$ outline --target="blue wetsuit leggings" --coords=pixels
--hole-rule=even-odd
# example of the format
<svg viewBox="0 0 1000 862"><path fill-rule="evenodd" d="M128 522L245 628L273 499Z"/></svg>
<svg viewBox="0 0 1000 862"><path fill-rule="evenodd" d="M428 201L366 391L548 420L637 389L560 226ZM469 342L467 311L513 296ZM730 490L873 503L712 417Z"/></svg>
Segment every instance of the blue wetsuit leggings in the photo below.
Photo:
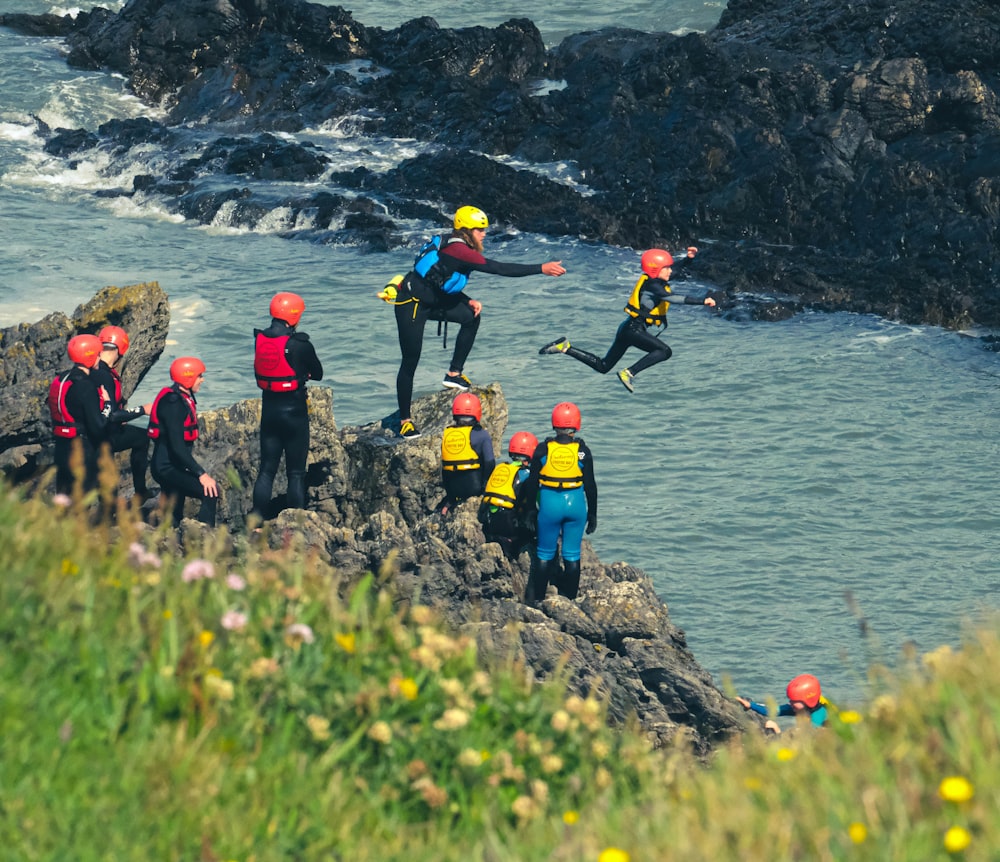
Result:
<svg viewBox="0 0 1000 862"><path fill-rule="evenodd" d="M537 525L537 556L539 560L546 561L554 559L556 554L558 541L561 534L562 542L561 556L563 560L571 562L580 560L582 539L587 521L587 503L583 488L560 491L544 488L540 488Z"/></svg>

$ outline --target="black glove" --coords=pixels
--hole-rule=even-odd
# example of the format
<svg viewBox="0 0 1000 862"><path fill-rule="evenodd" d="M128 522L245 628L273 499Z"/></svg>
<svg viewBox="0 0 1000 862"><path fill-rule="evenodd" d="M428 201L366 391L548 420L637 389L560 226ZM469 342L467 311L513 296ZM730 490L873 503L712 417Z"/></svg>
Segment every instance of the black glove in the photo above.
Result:
<svg viewBox="0 0 1000 862"><path fill-rule="evenodd" d="M597 528L597 516L588 517L586 529L586 534L591 534L595 532Z"/></svg>

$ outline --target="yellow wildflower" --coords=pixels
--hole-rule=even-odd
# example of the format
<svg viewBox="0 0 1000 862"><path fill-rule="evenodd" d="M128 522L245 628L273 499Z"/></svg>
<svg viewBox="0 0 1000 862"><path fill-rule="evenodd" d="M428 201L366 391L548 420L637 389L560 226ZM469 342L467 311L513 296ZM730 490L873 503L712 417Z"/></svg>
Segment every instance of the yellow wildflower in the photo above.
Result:
<svg viewBox="0 0 1000 862"><path fill-rule="evenodd" d="M171 610L167 609L165 610L164 610L162 615L165 620L169 620L171 619L173 615Z"/></svg>
<svg viewBox="0 0 1000 862"><path fill-rule="evenodd" d="M205 679L205 688L208 693L223 701L231 701L234 696L234 686L232 682L222 678L213 674L208 674Z"/></svg>
<svg viewBox="0 0 1000 862"><path fill-rule="evenodd" d="M862 844L867 838L868 833L866 827L863 823L855 821L850 824L848 828L848 834L851 841L855 844Z"/></svg>
<svg viewBox="0 0 1000 862"><path fill-rule="evenodd" d="M598 858L598 862L630 862L630 855L624 850L614 847L608 847L601 852Z"/></svg>
<svg viewBox="0 0 1000 862"><path fill-rule="evenodd" d="M971 844L971 835L967 830L959 826L952 826L945 834L943 840L943 847L950 853L958 853L966 849Z"/></svg>
<svg viewBox="0 0 1000 862"><path fill-rule="evenodd" d="M61 565L61 571L64 576L74 576L79 573L79 569L78 565L68 558L63 558Z"/></svg>
<svg viewBox="0 0 1000 862"><path fill-rule="evenodd" d="M839 720L844 724L853 724L861 722L862 718L861 714L855 710L844 710L839 713Z"/></svg>
<svg viewBox="0 0 1000 862"><path fill-rule="evenodd" d="M565 710L558 710L552 714L551 725L556 732L564 732L570 727L570 716Z"/></svg>
<svg viewBox="0 0 1000 862"><path fill-rule="evenodd" d="M368 730L366 735L371 739L381 744L387 744L391 742L393 734L391 728L387 722L379 720L375 722Z"/></svg>
<svg viewBox="0 0 1000 862"><path fill-rule="evenodd" d="M337 644L348 654L354 654L356 650L356 637L354 632L348 632L335 634L334 638Z"/></svg>
<svg viewBox="0 0 1000 862"><path fill-rule="evenodd" d="M786 747L782 747L777 750L776 755L777 759L782 762L787 762L793 760L796 756L796 752L793 750Z"/></svg>
<svg viewBox="0 0 1000 862"><path fill-rule="evenodd" d="M562 819L565 824L571 826L576 824L579 820L579 813L574 810L567 810L562 814Z"/></svg>
<svg viewBox="0 0 1000 862"><path fill-rule="evenodd" d="M199 635L199 642L202 648L207 648L211 645L215 638L214 633L208 630L202 630Z"/></svg>
<svg viewBox="0 0 1000 862"><path fill-rule="evenodd" d="M959 776L950 776L943 779L940 784L938 790L939 796L944 800L954 802L964 802L970 800L974 794L974 789L971 783L963 777Z"/></svg>
<svg viewBox="0 0 1000 862"><path fill-rule="evenodd" d="M543 757L541 761L541 767L543 772L549 774L559 772L563 767L563 762L562 758L554 754L550 754Z"/></svg>

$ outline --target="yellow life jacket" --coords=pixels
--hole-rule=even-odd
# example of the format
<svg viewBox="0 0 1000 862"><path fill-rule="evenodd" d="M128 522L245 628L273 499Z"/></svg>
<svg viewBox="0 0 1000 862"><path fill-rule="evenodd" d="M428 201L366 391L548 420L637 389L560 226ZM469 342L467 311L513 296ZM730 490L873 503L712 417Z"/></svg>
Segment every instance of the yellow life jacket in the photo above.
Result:
<svg viewBox="0 0 1000 862"><path fill-rule="evenodd" d="M636 318L642 317L647 325L663 326L666 321L666 316L671 302L664 299L652 309L644 313L639 302L639 295L642 288L648 280L648 276L644 273L640 277L635 285L624 309L631 317ZM670 284L665 284L666 292L671 293Z"/></svg>
<svg viewBox="0 0 1000 862"><path fill-rule="evenodd" d="M454 471L473 470L481 468L481 460L479 455L473 448L470 441L472 426L453 426L445 429L442 439L442 469L449 472Z"/></svg>
<svg viewBox="0 0 1000 862"><path fill-rule="evenodd" d="M559 490L567 490L583 487L583 473L579 460L579 443L575 442L564 444L551 439L547 444L547 457L539 472L539 483L541 487Z"/></svg>
<svg viewBox="0 0 1000 862"><path fill-rule="evenodd" d="M520 464L505 462L496 465L487 482L482 501L499 508L512 509L516 501L516 497L514 489L514 483L521 468Z"/></svg>

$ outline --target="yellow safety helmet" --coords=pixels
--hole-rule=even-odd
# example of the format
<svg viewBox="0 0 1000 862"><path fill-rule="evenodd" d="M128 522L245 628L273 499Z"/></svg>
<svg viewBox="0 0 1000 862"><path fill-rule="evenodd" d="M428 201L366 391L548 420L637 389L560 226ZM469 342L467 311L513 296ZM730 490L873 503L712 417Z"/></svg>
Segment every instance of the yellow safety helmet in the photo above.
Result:
<svg viewBox="0 0 1000 862"><path fill-rule="evenodd" d="M464 228L469 229L486 229L489 225L488 219L485 213L479 208L472 206L463 206L456 211L454 218L454 226L455 230Z"/></svg>

